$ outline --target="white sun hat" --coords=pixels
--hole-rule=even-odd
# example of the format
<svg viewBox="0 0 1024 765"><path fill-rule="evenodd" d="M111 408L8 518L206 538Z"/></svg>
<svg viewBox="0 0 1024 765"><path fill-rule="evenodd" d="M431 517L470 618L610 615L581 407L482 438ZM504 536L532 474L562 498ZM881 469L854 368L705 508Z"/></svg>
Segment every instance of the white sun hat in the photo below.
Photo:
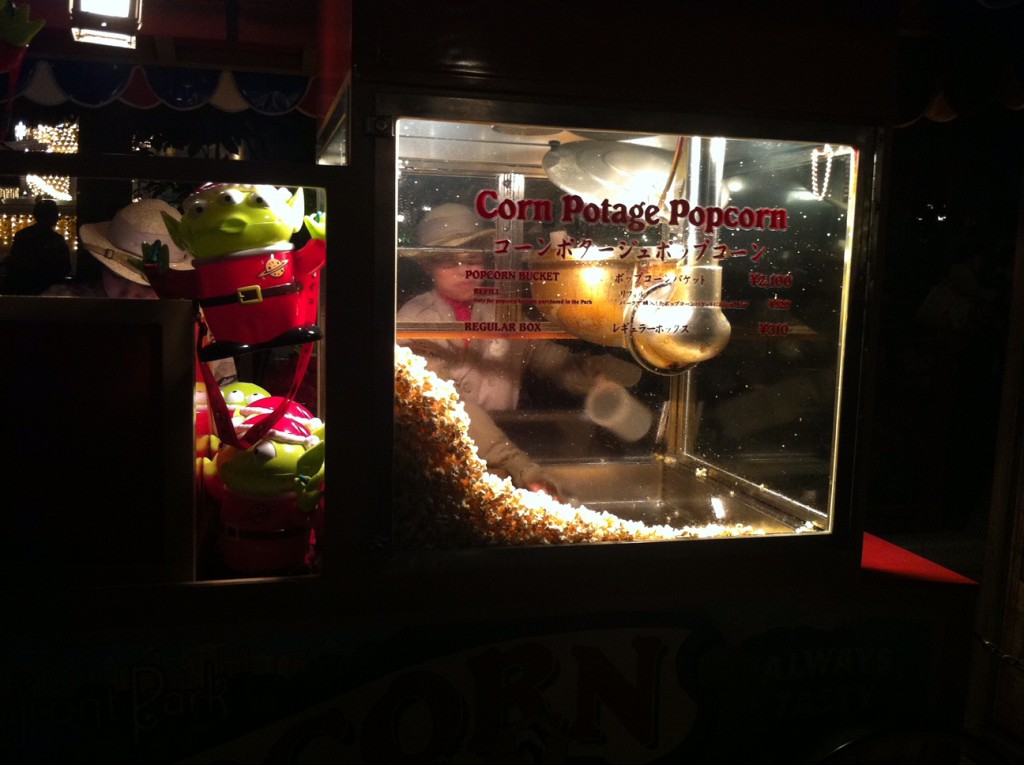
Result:
<svg viewBox="0 0 1024 765"><path fill-rule="evenodd" d="M113 220L96 223L84 224L79 227L79 236L86 250L111 271L135 283L148 286L149 282L142 271L142 243L153 243L158 240L169 248L169 263L172 268L189 267L191 257L175 245L166 227L162 214L166 214L177 220L181 218L180 212L163 200L153 199L142 199L124 207L115 214Z"/></svg>
<svg viewBox="0 0 1024 765"><path fill-rule="evenodd" d="M430 210L417 225L415 233L416 244L421 247L461 247L471 244L482 245L489 237L493 239L493 228L486 227L481 219L469 207L454 203L444 203Z"/></svg>

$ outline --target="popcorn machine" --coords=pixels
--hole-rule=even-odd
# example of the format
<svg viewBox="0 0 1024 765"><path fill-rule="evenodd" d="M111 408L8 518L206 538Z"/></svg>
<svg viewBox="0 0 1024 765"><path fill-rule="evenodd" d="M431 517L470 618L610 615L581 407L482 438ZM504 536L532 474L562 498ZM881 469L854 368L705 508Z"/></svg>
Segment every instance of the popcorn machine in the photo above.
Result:
<svg viewBox="0 0 1024 765"><path fill-rule="evenodd" d="M749 137L702 130L615 130L562 122L465 119L436 108L393 120L396 414L392 527L386 532L396 551L647 541L683 543L737 538L848 538L852 522L842 461L847 455L845 414L858 392L848 373L857 356L857 300L868 212L862 166L873 150L870 133L832 129L801 140Z"/></svg>

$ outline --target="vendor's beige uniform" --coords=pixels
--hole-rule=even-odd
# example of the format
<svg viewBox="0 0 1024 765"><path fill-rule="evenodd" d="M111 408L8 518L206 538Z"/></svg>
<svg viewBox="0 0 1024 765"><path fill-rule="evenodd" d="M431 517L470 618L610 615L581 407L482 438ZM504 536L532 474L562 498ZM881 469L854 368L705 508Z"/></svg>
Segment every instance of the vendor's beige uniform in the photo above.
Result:
<svg viewBox="0 0 1024 765"><path fill-rule="evenodd" d="M526 371L551 380L570 393L584 395L592 385L589 360L575 356L565 347L549 341L533 341L498 339L474 339L467 342L460 340L414 340L403 344L426 359L428 368L441 378L453 381L470 418L469 435L477 446L479 455L488 465L490 471L502 477L509 476L518 487L545 480L542 470L523 451L513 444L486 412L513 410L518 406L522 377ZM398 312L396 320L414 322L456 322L455 312L443 298L432 291L412 298ZM495 321L494 304L475 303L472 308L472 321Z"/></svg>

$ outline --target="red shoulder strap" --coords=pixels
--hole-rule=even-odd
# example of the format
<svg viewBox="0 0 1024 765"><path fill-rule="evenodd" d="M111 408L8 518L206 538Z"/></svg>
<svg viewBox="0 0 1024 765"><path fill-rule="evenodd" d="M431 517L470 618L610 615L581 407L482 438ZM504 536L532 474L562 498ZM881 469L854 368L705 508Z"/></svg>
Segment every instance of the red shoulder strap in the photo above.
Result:
<svg viewBox="0 0 1024 765"><path fill-rule="evenodd" d="M235 430L231 415L219 386L208 363L200 361L197 353L196 360L207 388L208 405L215 431L221 441L236 448L247 449L259 442L285 414L296 396L307 371L315 344L311 342L302 344L289 391L270 414L240 436ZM206 329L203 325L199 334L200 345Z"/></svg>

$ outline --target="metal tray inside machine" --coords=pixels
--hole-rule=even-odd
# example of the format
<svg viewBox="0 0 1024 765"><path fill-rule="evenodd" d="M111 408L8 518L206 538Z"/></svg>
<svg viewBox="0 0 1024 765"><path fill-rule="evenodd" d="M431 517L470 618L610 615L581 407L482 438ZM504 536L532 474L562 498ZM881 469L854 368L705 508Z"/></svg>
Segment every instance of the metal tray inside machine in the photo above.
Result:
<svg viewBox="0 0 1024 765"><path fill-rule="evenodd" d="M784 534L813 529L805 519L757 501L743 493L711 477L703 469L669 464L661 459L643 461L546 464L545 469L558 485L568 503L611 514L630 521L639 521L649 525L667 525L675 528L707 526L711 524L749 527L749 533Z"/></svg>
<svg viewBox="0 0 1024 765"><path fill-rule="evenodd" d="M823 514L766 488L695 460L670 458L652 451L646 439L631 446L606 435L579 411L520 412L495 419L510 437L542 465L547 475L556 483L566 504L612 514L625 520L674 527L743 526L746 534L784 534L823 530L827 521Z"/></svg>

